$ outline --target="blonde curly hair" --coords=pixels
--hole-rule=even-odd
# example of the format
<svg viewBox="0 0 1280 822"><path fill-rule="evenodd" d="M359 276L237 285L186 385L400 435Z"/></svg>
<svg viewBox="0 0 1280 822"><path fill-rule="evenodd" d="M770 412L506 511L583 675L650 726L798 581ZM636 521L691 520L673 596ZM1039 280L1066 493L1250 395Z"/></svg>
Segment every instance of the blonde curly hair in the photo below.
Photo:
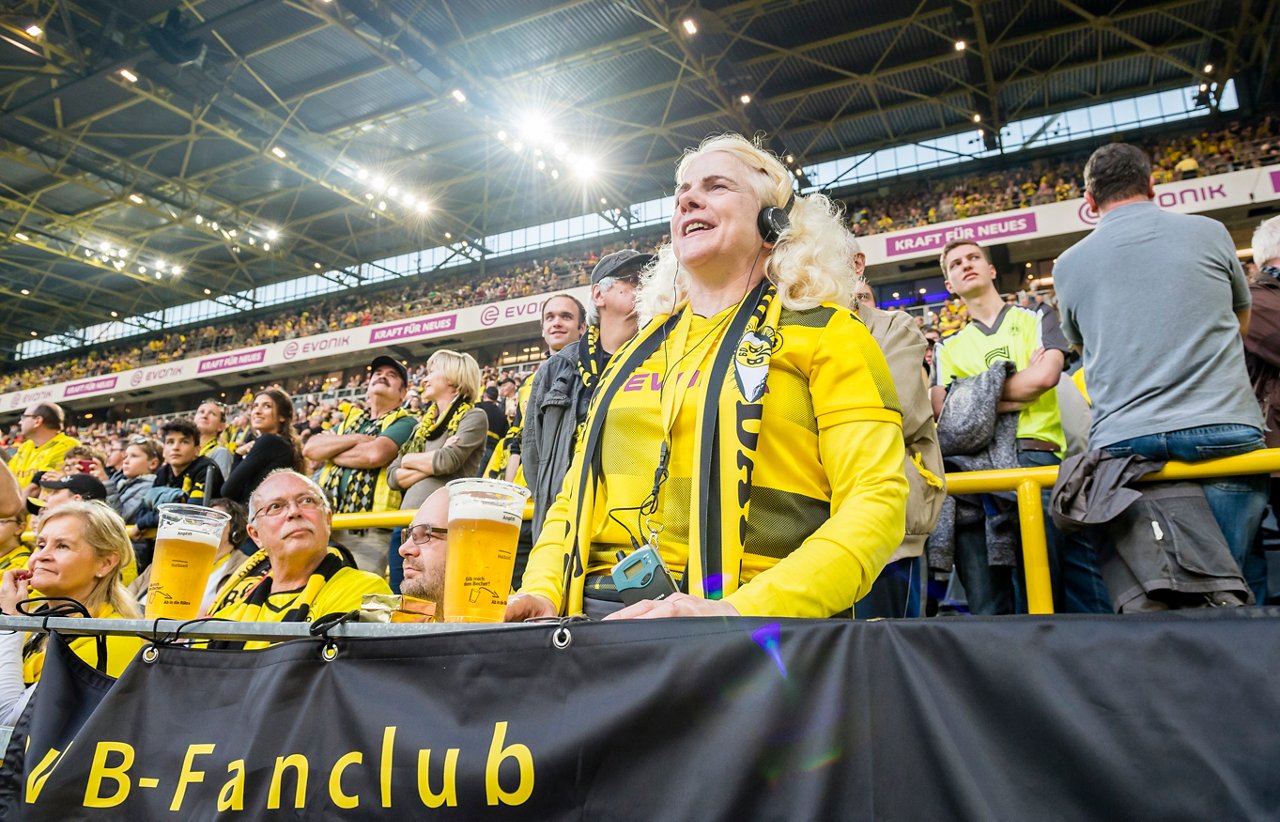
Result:
<svg viewBox="0 0 1280 822"><path fill-rule="evenodd" d="M688 167L698 157L711 152L723 152L735 157L760 173L747 181L756 192L762 209L768 206L782 207L794 195L790 213L790 228L783 231L773 249L765 258L765 275L776 285L783 307L801 311L827 302L847 307L852 302L852 281L841 208L822 194L795 195L792 176L776 156L738 134L724 134L706 138L697 149L687 150L677 167L675 178L678 185ZM688 273L679 266L672 243L668 242L659 249L657 261L642 275L635 302L643 322L657 314L669 313L686 295Z"/></svg>

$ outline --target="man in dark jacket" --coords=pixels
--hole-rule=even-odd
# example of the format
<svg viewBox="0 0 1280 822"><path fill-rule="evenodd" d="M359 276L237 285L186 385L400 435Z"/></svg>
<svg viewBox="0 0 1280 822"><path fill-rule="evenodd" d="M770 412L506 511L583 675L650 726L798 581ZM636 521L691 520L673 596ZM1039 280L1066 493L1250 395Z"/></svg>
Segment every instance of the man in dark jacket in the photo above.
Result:
<svg viewBox="0 0 1280 822"><path fill-rule="evenodd" d="M593 270L591 277L591 298L588 304L588 329L580 339L557 352L538 371L533 382L522 434L522 458L526 482L532 494L534 509L532 530L536 541L550 507L559 493L572 458L578 428L586 416L592 392L611 355L635 335L637 328L634 299L634 290L642 270L654 260L653 255L627 249L603 256Z"/></svg>

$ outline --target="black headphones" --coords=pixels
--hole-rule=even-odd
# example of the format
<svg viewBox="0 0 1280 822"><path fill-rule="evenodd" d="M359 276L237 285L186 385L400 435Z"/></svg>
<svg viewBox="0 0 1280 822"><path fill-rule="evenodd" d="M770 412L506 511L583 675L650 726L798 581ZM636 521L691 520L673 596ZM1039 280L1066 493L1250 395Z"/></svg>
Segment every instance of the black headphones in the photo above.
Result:
<svg viewBox="0 0 1280 822"><path fill-rule="evenodd" d="M765 207L759 212L757 220L757 229L766 243L777 244L782 232L790 228L791 224L789 216L795 201L795 195L792 191L787 201L783 207L771 206Z"/></svg>

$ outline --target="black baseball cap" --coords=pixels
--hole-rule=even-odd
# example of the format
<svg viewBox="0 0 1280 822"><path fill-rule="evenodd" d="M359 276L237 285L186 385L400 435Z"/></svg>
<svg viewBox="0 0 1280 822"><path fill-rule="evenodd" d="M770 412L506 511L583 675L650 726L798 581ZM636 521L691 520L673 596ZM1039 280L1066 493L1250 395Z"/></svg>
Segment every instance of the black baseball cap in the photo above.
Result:
<svg viewBox="0 0 1280 822"><path fill-rule="evenodd" d="M409 378L407 370L401 362L387 355L379 355L372 360L369 367L371 371L385 365L391 367L396 370L400 377L404 386L408 388Z"/></svg>
<svg viewBox="0 0 1280 822"><path fill-rule="evenodd" d="M105 487L101 481L94 477L86 474L70 474L61 479L47 480L42 479L39 483L40 487L53 490L60 489L67 489L87 500L98 500L105 501L108 495Z"/></svg>
<svg viewBox="0 0 1280 822"><path fill-rule="evenodd" d="M641 270L647 266L655 259L655 255L630 249L625 249L604 256L598 262L591 273L590 282L593 286L606 277L614 277L638 279Z"/></svg>

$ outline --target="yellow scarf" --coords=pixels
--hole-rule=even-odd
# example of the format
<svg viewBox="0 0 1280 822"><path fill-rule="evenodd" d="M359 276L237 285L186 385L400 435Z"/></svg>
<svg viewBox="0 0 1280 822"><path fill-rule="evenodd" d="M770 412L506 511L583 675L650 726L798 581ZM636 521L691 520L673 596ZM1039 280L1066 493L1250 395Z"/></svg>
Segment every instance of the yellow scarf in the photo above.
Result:
<svg viewBox="0 0 1280 822"><path fill-rule="evenodd" d="M693 595L717 601L737 589L744 550L753 469L771 355L781 342L777 329L782 308L773 286L766 279L744 299L732 316L719 348L714 354L708 379L700 381L689 400L697 408L695 444L689 518L689 557L683 586ZM612 357L593 396L586 425L582 471L570 490L576 504L576 516L570 518L565 542L571 547L563 588L562 613L578 613L582 607L582 584L572 584L585 573L594 516L598 461L596 454L610 401L634 370L643 364L675 327L686 304L682 303L670 314L655 316L636 337Z"/></svg>

